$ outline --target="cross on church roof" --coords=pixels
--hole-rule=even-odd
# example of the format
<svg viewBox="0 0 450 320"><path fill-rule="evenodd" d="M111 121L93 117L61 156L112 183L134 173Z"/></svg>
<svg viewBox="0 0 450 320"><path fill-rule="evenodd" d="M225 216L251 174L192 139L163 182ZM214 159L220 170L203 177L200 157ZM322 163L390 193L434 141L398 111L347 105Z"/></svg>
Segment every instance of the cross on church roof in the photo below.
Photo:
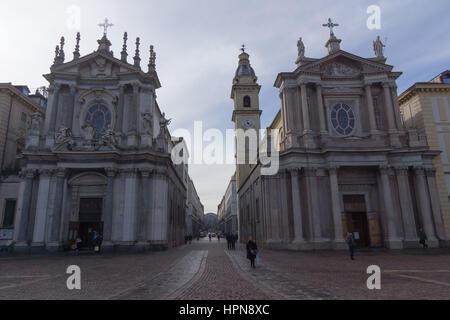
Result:
<svg viewBox="0 0 450 320"><path fill-rule="evenodd" d="M328 27L330 30L330 35L332 36L334 35L333 28L339 26L339 24L336 24L332 22L331 18L329 18L327 24L323 24L323 27Z"/></svg>
<svg viewBox="0 0 450 320"><path fill-rule="evenodd" d="M244 53L245 53L245 48L246 50L245 44L243 44L240 50Z"/></svg>
<svg viewBox="0 0 450 320"><path fill-rule="evenodd" d="M103 27L104 29L104 34L106 37L107 33L107 29L110 27L114 26L113 24L109 23L109 21L106 17L104 23L100 24L98 24L99 27Z"/></svg>

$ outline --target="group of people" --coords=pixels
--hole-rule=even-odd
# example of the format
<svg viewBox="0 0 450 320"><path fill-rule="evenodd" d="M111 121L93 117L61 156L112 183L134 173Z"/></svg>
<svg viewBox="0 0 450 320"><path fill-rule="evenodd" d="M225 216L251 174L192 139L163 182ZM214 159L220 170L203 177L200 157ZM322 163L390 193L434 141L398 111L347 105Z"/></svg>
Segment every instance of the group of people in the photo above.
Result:
<svg viewBox="0 0 450 320"><path fill-rule="evenodd" d="M76 239L74 245L73 243L72 249L78 252L79 251L84 247L88 248L92 248L95 253L101 253L101 246L103 241L103 237L101 233L96 231L97 230L94 230L90 232L92 235L92 241L85 243L81 237L79 235Z"/></svg>
<svg viewBox="0 0 450 320"><path fill-rule="evenodd" d="M193 236L191 235L186 235L185 238L185 244L189 244L187 243L191 244L192 242Z"/></svg>
<svg viewBox="0 0 450 320"><path fill-rule="evenodd" d="M235 246L238 239L238 238L237 234L226 234L227 246L229 250L235 250Z"/></svg>

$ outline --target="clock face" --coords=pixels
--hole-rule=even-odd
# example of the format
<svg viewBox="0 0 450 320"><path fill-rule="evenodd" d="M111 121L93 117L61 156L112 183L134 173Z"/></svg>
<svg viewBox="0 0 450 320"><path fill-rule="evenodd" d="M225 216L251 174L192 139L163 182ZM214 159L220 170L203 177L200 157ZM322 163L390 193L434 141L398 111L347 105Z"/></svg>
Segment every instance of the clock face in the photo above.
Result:
<svg viewBox="0 0 450 320"><path fill-rule="evenodd" d="M251 119L244 119L242 123L243 128L246 129L254 128L255 126L255 122Z"/></svg>

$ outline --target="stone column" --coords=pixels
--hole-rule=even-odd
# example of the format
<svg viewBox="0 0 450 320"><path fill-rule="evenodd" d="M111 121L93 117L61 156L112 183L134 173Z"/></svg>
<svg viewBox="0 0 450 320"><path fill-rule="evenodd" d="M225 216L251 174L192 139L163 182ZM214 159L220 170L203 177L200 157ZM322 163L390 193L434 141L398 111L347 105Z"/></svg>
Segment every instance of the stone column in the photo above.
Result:
<svg viewBox="0 0 450 320"><path fill-rule="evenodd" d="M128 138L127 143L128 147L132 147L137 146L137 138L138 132L137 128L139 108L138 102L139 98L139 92L140 86L137 84L133 84L133 97L131 107L129 111L129 116Z"/></svg>
<svg viewBox="0 0 450 320"><path fill-rule="evenodd" d="M62 125L65 127L71 128L71 127L73 123L74 114L74 110L77 99L77 88L75 85L71 85L70 88L70 93L72 97L68 106L66 115L63 115L63 121Z"/></svg>
<svg viewBox="0 0 450 320"><path fill-rule="evenodd" d="M26 170L25 174L24 187L22 202L22 206L17 239L20 242L25 242L29 240L28 229L30 214L32 196L33 188L33 183L35 176L35 170Z"/></svg>
<svg viewBox="0 0 450 320"><path fill-rule="evenodd" d="M270 213L269 211L270 218L271 238L271 242L276 243L280 243L279 220L279 212L280 208L278 202L277 193L272 191L278 189L276 185L276 176L266 176L268 184L267 190L269 191L267 195L269 197L270 207ZM246 208L241 208L244 210Z"/></svg>
<svg viewBox="0 0 450 320"><path fill-rule="evenodd" d="M342 218L342 211L340 197L337 173L338 167L330 167L329 169L330 187L331 191L332 209L333 216L334 234L335 235L334 242L340 244L344 243L343 233Z"/></svg>
<svg viewBox="0 0 450 320"><path fill-rule="evenodd" d="M116 132L121 135L123 134L123 130L124 110L124 97L125 85L120 85L119 90L119 98L117 112L116 128Z"/></svg>
<svg viewBox="0 0 450 320"><path fill-rule="evenodd" d="M392 197L392 193L391 186L389 179L389 172L390 168L387 166L381 166L380 169L382 188L385 210L385 215L386 221L385 225L387 228L387 238L385 234L385 237L387 246L391 249L402 249L402 244L400 240L397 235L396 226L394 205Z"/></svg>
<svg viewBox="0 0 450 320"><path fill-rule="evenodd" d="M139 219L138 224L138 241L143 242L148 240L147 231L149 229L148 225L150 224L151 214L151 210L152 196L150 187L151 181L151 173L152 173L151 169L145 168L140 169L142 178L142 182L141 203L142 207L141 207Z"/></svg>
<svg viewBox="0 0 450 320"><path fill-rule="evenodd" d="M393 104L394 112L397 128L399 131L403 131L403 125L402 118L400 112L399 102L397 90L397 86L394 84L395 85L391 87L391 91L393 100Z"/></svg>
<svg viewBox="0 0 450 320"><path fill-rule="evenodd" d="M35 218L34 225L33 238L32 242L37 246L43 246L45 239L45 228L47 219L47 215L49 208L49 201L50 181L52 174L52 170L44 169L39 171L39 185L37 197L36 213Z"/></svg>
<svg viewBox="0 0 450 320"><path fill-rule="evenodd" d="M311 125L310 124L309 109L307 95L307 85L308 84L305 83L301 84L301 101L302 105L303 123L303 139L304 147L307 148L313 148L315 147L314 143L314 139L312 135Z"/></svg>
<svg viewBox="0 0 450 320"><path fill-rule="evenodd" d="M396 130L396 125L394 116L393 103L391 95L390 87L388 83L383 83L383 87L385 99L386 112L388 120L388 127L390 132L395 132Z"/></svg>
<svg viewBox="0 0 450 320"><path fill-rule="evenodd" d="M417 191L419 203L419 209L421 217L422 227L427 236L430 243L432 242L436 243L437 241L435 234L431 210L431 205L426 183L425 175L425 171L423 167L414 168L415 172L417 187Z"/></svg>
<svg viewBox="0 0 450 320"><path fill-rule="evenodd" d="M425 171L427 177L427 181L429 193L431 199L432 215L434 222L436 233L438 240L446 240L447 238L441 210L439 195L436 179L436 168L426 168Z"/></svg>
<svg viewBox="0 0 450 320"><path fill-rule="evenodd" d="M318 105L318 110L320 126L320 132L323 136L328 134L326 124L326 119L323 101L322 91L322 87L321 85L317 83L316 86L316 94Z"/></svg>
<svg viewBox="0 0 450 320"><path fill-rule="evenodd" d="M289 212L288 201L287 182L287 178L288 172L285 170L280 170L278 184L279 182L279 188L280 208L281 228L280 233L281 231L281 237L284 243L289 243L290 238L289 225ZM256 203L252 198L250 203ZM255 228L256 230L256 223Z"/></svg>
<svg viewBox="0 0 450 320"><path fill-rule="evenodd" d="M304 133L309 133L311 132L310 125L309 110L307 96L307 87L306 83L302 83L300 89L301 87L301 99L302 107L303 123Z"/></svg>
<svg viewBox="0 0 450 320"><path fill-rule="evenodd" d="M396 170L397 181L398 185L400 202L402 213L402 217L404 233L404 240L408 247L408 242L412 244L417 244L417 233L414 213L413 206L413 201L411 195L410 186L408 176L408 167L398 167L394 170Z"/></svg>
<svg viewBox="0 0 450 320"><path fill-rule="evenodd" d="M292 199L293 216L295 237L293 243L295 245L304 243L302 215L301 206L300 192L299 185L299 173L298 169L291 169L290 172L291 177Z"/></svg>
<svg viewBox="0 0 450 320"><path fill-rule="evenodd" d="M375 134L379 132L378 131L376 123L375 113L373 101L373 98L370 84L365 84L365 89L367 104L369 116L370 130L371 134Z"/></svg>
<svg viewBox="0 0 450 320"><path fill-rule="evenodd" d="M58 168L56 172L56 177L57 177L54 202L53 211L52 228L50 234L50 240L53 242L59 242L60 240L61 222L61 218L63 213L62 206L63 208L64 185L67 170L63 168Z"/></svg>
<svg viewBox="0 0 450 320"><path fill-rule="evenodd" d="M52 99L52 103L51 114L46 116L50 116L49 130L48 133L50 134L55 133L58 108L59 97L59 93L62 86L58 84L54 84Z"/></svg>
<svg viewBox="0 0 450 320"><path fill-rule="evenodd" d="M113 168L106 168L107 181L105 201L104 214L103 239L106 241L112 241L113 222L112 224L113 218L113 213L114 207L113 209L114 193L114 181L117 174L117 170Z"/></svg>
<svg viewBox="0 0 450 320"><path fill-rule="evenodd" d="M308 206L308 210L309 220L312 237L312 242L317 243L322 242L321 221L320 217L319 204L317 182L317 168L305 168L305 174L307 182L307 186Z"/></svg>
<svg viewBox="0 0 450 320"><path fill-rule="evenodd" d="M287 148L298 147L298 130L299 132L298 124L296 121L296 115L299 111L296 104L296 98L297 87L287 87L284 91L284 104L286 119L287 130L286 139L287 137L286 146Z"/></svg>
<svg viewBox="0 0 450 320"><path fill-rule="evenodd" d="M130 244L136 240L136 226L137 196L136 169L131 168L129 169L125 169L125 188L124 205L124 209L123 216L124 214L123 233L123 241L128 243L126 244Z"/></svg>

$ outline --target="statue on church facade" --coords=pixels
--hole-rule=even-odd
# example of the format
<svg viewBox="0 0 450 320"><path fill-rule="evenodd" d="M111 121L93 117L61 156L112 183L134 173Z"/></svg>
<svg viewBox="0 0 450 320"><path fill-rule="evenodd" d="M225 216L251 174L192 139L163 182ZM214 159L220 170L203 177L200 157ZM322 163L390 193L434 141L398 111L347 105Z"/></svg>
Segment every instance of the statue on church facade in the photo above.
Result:
<svg viewBox="0 0 450 320"><path fill-rule="evenodd" d="M38 112L36 112L31 115L31 119L30 134L34 136L39 136L40 134L40 130L41 126L42 118L41 114Z"/></svg>
<svg viewBox="0 0 450 320"><path fill-rule="evenodd" d="M167 127L171 123L172 119L166 119L165 114L166 113L163 113L160 119L160 128L161 132L160 133L164 134L164 132Z"/></svg>
<svg viewBox="0 0 450 320"><path fill-rule="evenodd" d="M142 115L144 131L151 136L153 124L153 117L151 113L149 112L145 112L140 115Z"/></svg>
<svg viewBox="0 0 450 320"><path fill-rule="evenodd" d="M86 136L86 140L90 141L93 140L95 133L96 129L95 126L92 125L90 121L86 121L86 122L82 127L82 128L84 131Z"/></svg>
<svg viewBox="0 0 450 320"><path fill-rule="evenodd" d="M74 140L72 138L72 133L70 128L65 127L61 127L59 131L55 134L55 147L57 148L62 146L63 145L67 145L68 150L72 150L72 148L75 144Z"/></svg>
<svg viewBox="0 0 450 320"><path fill-rule="evenodd" d="M109 125L102 137L100 139L100 145L104 145L109 146L115 148L117 145L118 144L115 133L111 127L110 125Z"/></svg>
<svg viewBox="0 0 450 320"><path fill-rule="evenodd" d="M300 37L297 43L298 51L298 60L303 59L305 56L305 47L301 37Z"/></svg>
<svg viewBox="0 0 450 320"><path fill-rule="evenodd" d="M377 58L384 58L383 51L384 49L382 48L386 47L382 42L380 39L380 36L378 36L376 40L376 41L373 42L373 46L375 54Z"/></svg>

